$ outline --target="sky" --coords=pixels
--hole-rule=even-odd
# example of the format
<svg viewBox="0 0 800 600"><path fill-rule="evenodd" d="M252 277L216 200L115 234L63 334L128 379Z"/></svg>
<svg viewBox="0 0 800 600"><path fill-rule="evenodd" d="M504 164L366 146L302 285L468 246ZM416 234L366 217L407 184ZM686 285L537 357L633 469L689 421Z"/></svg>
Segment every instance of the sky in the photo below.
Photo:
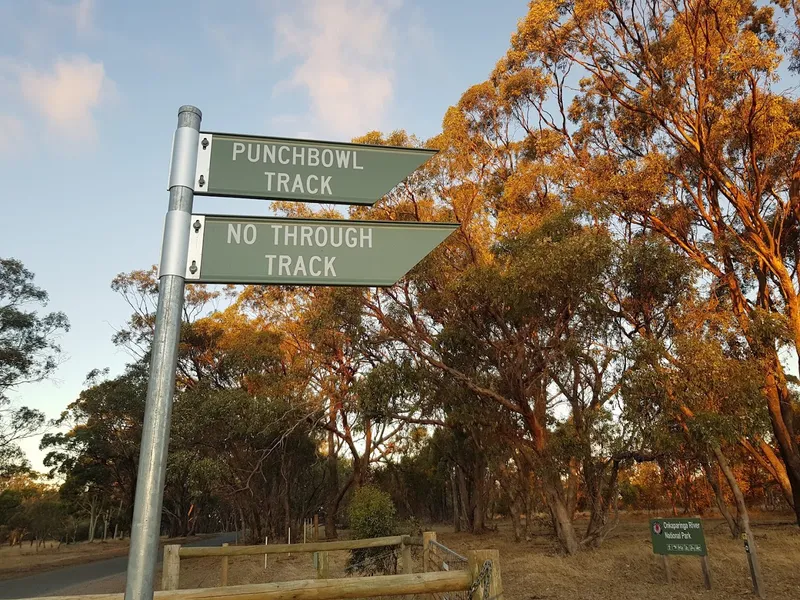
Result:
<svg viewBox="0 0 800 600"><path fill-rule="evenodd" d="M52 380L22 387L10 395L17 404L40 408L52 419L77 397L90 370L108 367L115 376L131 358L110 339L131 313L124 301L109 288L114 275L157 264L168 197L166 188L171 146L179 106L189 103L203 110L202 130L345 141L371 130L403 129L425 140L438 133L445 112L469 86L483 81L506 49L517 22L526 12L526 0L172 0L0 0L0 257L16 257L35 273L35 283L50 293L49 310L66 312L72 327L60 340L66 360ZM197 197L194 211L250 215L268 214L269 202ZM43 469L37 438L22 443L34 468Z"/></svg>

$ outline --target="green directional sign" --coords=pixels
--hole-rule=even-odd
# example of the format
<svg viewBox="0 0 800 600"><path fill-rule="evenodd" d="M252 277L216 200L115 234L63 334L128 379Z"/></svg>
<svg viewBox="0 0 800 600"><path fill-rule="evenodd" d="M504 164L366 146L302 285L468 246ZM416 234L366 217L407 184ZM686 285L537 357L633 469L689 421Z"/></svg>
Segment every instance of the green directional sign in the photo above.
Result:
<svg viewBox="0 0 800 600"><path fill-rule="evenodd" d="M198 149L198 158L194 189L195 194L328 203L372 205L435 154L434 150L246 136L201 132Z"/></svg>
<svg viewBox="0 0 800 600"><path fill-rule="evenodd" d="M679 555L690 555L703 556L707 555L707 550L701 520L697 519L677 518L658 518L650 520L651 539L654 553L664 555L674 554Z"/></svg>
<svg viewBox="0 0 800 600"><path fill-rule="evenodd" d="M311 285L388 286L395 283L457 228L457 223L435 223L267 218L209 215L192 215L187 273L187 281L208 283Z"/></svg>

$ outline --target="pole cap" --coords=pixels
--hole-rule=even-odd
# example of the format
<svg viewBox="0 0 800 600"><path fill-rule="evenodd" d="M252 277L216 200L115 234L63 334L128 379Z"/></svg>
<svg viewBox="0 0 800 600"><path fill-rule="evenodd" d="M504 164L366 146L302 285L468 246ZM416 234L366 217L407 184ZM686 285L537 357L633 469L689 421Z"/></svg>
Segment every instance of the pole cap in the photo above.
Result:
<svg viewBox="0 0 800 600"><path fill-rule="evenodd" d="M179 108L178 115L180 115L183 113L191 113L195 114L202 119L202 113L200 109L194 106L190 105L184 105Z"/></svg>

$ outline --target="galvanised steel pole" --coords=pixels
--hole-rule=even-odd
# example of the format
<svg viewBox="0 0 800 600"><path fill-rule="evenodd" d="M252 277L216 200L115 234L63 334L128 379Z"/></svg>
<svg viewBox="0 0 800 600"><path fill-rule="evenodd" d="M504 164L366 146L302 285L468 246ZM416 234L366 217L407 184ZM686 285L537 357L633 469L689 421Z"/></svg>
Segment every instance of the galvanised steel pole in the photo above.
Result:
<svg viewBox="0 0 800 600"><path fill-rule="evenodd" d="M174 138L169 181L169 208L166 216L159 274L159 294L143 428L128 565L125 600L152 600L154 576L159 548L159 539L171 416L184 295L184 288L201 118L201 111L193 106L184 106L179 109L177 129Z"/></svg>

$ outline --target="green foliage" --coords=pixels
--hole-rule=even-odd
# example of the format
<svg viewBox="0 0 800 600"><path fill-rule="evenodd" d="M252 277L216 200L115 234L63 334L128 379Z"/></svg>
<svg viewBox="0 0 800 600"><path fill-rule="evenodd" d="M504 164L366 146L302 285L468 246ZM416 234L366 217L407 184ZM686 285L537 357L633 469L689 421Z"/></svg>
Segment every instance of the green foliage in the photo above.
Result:
<svg viewBox="0 0 800 600"><path fill-rule="evenodd" d="M48 298L47 293L33 284L34 275L16 259L0 259L0 399L4 399L4 393L9 389L28 382L39 381L49 376L57 368L60 349L56 342L57 333L69 330L69 324L65 315L59 312L42 315L26 308L33 304L46 305Z"/></svg>
<svg viewBox="0 0 800 600"><path fill-rule="evenodd" d="M33 305L46 306L48 299L47 292L33 284L34 275L18 260L0 258L0 477L7 477L16 472L23 471L29 466L16 442L41 432L46 416L40 411L24 407L13 408L5 393L24 384L43 380L50 376L58 366L61 349L56 342L59 333L69 330L69 324L65 314L58 312L42 315L29 308Z"/></svg>
<svg viewBox="0 0 800 600"><path fill-rule="evenodd" d="M367 485L357 489L351 500L349 508L349 522L352 535L354 539L359 539L388 536L396 534L396 509L389 494L372 485ZM395 549L378 548L352 550L347 566L348 572L357 572L363 575L388 574L396 571L397 557Z"/></svg>
<svg viewBox="0 0 800 600"><path fill-rule="evenodd" d="M393 535L396 524L395 520L396 514L396 509L389 494L372 485L367 485L358 489L353 496L349 509L349 523L353 537L358 539Z"/></svg>

